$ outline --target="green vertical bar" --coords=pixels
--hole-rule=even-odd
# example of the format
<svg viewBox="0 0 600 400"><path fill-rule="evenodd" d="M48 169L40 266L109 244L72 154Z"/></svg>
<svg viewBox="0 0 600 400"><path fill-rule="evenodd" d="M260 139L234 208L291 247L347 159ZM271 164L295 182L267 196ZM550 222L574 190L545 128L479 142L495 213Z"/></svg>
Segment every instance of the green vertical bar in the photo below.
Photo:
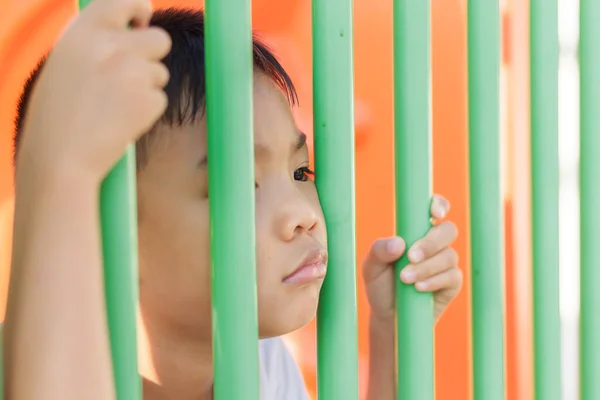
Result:
<svg viewBox="0 0 600 400"><path fill-rule="evenodd" d="M314 124L316 183L327 225L329 258L328 271L321 293L317 321L318 369L318 394L321 399L358 400L358 346L356 285L354 155L353 67L353 45L352 0L312 0Z"/></svg>
<svg viewBox="0 0 600 400"><path fill-rule="evenodd" d="M139 376L137 358L137 344L136 317L138 297L138 257L137 224L136 172L135 149L134 145L129 145L124 156L107 176L102 184L100 199L101 224L103 248L105 287L108 320L117 398L121 400L140 400L142 396L141 380Z"/></svg>
<svg viewBox="0 0 600 400"><path fill-rule="evenodd" d="M561 350L559 300L559 279L558 206L559 186L558 129L558 8L556 0L530 0L531 114L531 148L533 257L534 328L535 394L536 399L545 400L558 400L562 398L561 381Z"/></svg>
<svg viewBox="0 0 600 400"><path fill-rule="evenodd" d="M394 72L395 126L395 171L396 225L398 235L404 238L409 246L426 234L430 227L430 205L432 190L430 103L430 0L394 0ZM397 348L398 376L397 400L432 400L434 396L434 339L433 332L434 320L433 301L431 293L420 293L411 285L406 285L399 280L399 271L409 263L405 254L398 262L396 268Z"/></svg>
<svg viewBox="0 0 600 400"><path fill-rule="evenodd" d="M117 397L120 400L132 400L141 399L141 381L139 377L137 361L137 345L136 318L138 295L138 279L137 207L135 147L132 143L128 147L124 156L115 166L102 183L100 198L100 207L106 300L111 349ZM78 0L80 9L89 4L92 0Z"/></svg>
<svg viewBox="0 0 600 400"><path fill-rule="evenodd" d="M499 77L500 59L500 20L498 0L468 0L468 71L469 121L469 159L471 218L471 242L472 287L474 400L505 400L504 330L504 307L503 284L504 280L503 227L502 197L500 187Z"/></svg>
<svg viewBox="0 0 600 400"><path fill-rule="evenodd" d="M212 314L214 366L214 385L215 399L222 400L236 399L259 400L257 296L256 281L254 155L253 144L253 86L251 12L249 0L207 0L205 12L206 20L206 47L207 107L211 256Z"/></svg>
<svg viewBox="0 0 600 400"><path fill-rule="evenodd" d="M580 291L581 301L581 356L581 400L593 400L600 399L600 341L598 335L600 331L600 292L597 287L600 280L600 253L598 249L600 242L600 175L600 159L597 154L600 147L600 120L598 112L600 100L600 4L597 0L580 0L580 113L580 155L581 247L581 287Z"/></svg>

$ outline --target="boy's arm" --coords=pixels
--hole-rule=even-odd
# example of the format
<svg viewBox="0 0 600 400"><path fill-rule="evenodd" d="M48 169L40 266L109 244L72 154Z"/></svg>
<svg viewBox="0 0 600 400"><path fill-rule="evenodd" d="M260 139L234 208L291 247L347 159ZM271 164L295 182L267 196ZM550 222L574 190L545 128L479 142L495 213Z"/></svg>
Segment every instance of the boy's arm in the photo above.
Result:
<svg viewBox="0 0 600 400"><path fill-rule="evenodd" d="M114 390L104 301L98 204L98 185L91 179L78 175L73 171L41 171L35 167L35 161L31 155L22 153L16 179L16 194L12 270L4 338L6 385L6 399L100 399L114 399Z"/></svg>
<svg viewBox="0 0 600 400"><path fill-rule="evenodd" d="M104 0L91 2L67 28L47 59L30 98L19 150L16 183L16 201L12 272L5 338L7 400L70 399L115 399L104 300L99 209L99 183L121 156L128 144L134 142L152 127L167 108L167 96L163 89L169 78L169 72L161 61L170 51L171 39L165 30L148 27L153 11L148 0ZM132 21L136 29L126 29Z"/></svg>
<svg viewBox="0 0 600 400"><path fill-rule="evenodd" d="M394 265L406 250L406 243L400 238L394 237L375 241L363 265L363 276L371 309L370 330L370 378L368 400L391 400L396 398L395 302L395 270ZM450 247L456 238L457 232L455 225L447 221L433 225L424 238L415 241L407 253L409 265L405 266L399 276L404 284L414 285L417 290L423 292L432 292L434 296L434 316L436 321L459 292L462 284L462 272L457 266L457 253ZM434 196L431 207L431 216L440 222L448 213L450 205L448 201L440 196Z"/></svg>
<svg viewBox="0 0 600 400"><path fill-rule="evenodd" d="M396 398L396 385L395 338L394 319L383 321L371 316L370 320L369 337L369 343L370 349L369 354L369 379L367 400L392 400Z"/></svg>

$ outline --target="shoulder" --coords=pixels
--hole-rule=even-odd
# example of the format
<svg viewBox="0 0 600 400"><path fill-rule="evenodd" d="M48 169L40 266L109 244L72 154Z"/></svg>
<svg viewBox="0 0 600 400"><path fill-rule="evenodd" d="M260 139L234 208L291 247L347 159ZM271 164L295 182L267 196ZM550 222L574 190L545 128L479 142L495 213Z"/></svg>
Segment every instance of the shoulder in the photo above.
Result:
<svg viewBox="0 0 600 400"><path fill-rule="evenodd" d="M276 400L285 398L287 400L308 400L308 396L306 390L304 380L296 363L283 341L279 336L273 338L263 339L259 341L261 400Z"/></svg>

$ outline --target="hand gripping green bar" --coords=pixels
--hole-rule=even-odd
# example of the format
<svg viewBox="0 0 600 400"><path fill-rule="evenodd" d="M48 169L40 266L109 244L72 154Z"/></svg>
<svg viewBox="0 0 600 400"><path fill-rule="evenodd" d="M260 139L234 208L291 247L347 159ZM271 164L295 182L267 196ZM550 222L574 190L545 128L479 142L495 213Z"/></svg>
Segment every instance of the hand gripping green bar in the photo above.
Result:
<svg viewBox="0 0 600 400"><path fill-rule="evenodd" d="M395 0L393 13L394 33L394 100L395 122L395 178L396 224L397 233L406 240L407 248L426 234L430 227L430 205L432 192L431 165L431 133L430 26L430 0ZM434 394L434 322L432 293L419 293L413 285L407 285L400 281L399 273L409 262L405 254L398 262L396 267L397 353L398 375L397 400L434 400Z"/></svg>

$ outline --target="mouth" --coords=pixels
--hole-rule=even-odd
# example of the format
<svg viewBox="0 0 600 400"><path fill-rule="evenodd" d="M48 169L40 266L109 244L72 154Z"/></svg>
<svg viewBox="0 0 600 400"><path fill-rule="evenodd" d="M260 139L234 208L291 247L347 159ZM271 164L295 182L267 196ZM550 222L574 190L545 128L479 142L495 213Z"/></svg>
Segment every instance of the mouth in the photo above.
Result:
<svg viewBox="0 0 600 400"><path fill-rule="evenodd" d="M300 284L300 285L323 279L325 277L327 269L327 252L321 248L314 248L306 254L303 260L295 270L284 278L283 277L283 282L289 284Z"/></svg>

